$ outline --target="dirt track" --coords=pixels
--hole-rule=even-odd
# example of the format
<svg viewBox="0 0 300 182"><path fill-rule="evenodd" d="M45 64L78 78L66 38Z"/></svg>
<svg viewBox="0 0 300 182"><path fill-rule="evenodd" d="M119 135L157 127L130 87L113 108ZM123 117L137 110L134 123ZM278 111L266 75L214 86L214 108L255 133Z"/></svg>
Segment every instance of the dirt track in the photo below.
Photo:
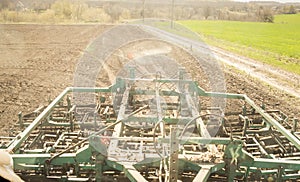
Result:
<svg viewBox="0 0 300 182"><path fill-rule="evenodd" d="M91 25L58 25L54 26L42 25L0 25L0 120L1 134L7 133L8 129L17 119L17 115L20 110L26 113L35 109L41 104L47 104L48 100L57 96L64 88L73 84L73 77L76 66L81 54L92 40L109 28L109 26ZM224 66L227 91L234 93L246 93L259 104L264 100L268 107L272 109L280 109L290 115L299 117L300 101L282 92L262 84L250 77L229 67ZM175 49L169 54L181 60L182 65L188 67L183 63L193 59L179 49ZM152 41L128 45L132 48L143 46L154 49L155 45ZM190 65L189 71L195 75L196 80L203 81L198 73L196 62L195 65ZM206 81L201 83L205 88ZM129 50L125 46L122 51ZM164 46L171 46L164 42ZM112 56L112 60L117 59ZM231 106L230 101L228 106Z"/></svg>

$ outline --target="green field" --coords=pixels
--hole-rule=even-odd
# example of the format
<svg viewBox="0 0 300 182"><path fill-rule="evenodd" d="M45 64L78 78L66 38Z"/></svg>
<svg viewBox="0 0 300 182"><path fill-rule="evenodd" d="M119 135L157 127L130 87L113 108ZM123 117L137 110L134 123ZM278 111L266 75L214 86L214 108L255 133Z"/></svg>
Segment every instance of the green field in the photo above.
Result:
<svg viewBox="0 0 300 182"><path fill-rule="evenodd" d="M247 22L227 21L180 21L179 23L200 34L204 41L208 43L237 53L263 62L275 66L279 67L288 71L300 74L300 14L294 15L276 15L274 23Z"/></svg>

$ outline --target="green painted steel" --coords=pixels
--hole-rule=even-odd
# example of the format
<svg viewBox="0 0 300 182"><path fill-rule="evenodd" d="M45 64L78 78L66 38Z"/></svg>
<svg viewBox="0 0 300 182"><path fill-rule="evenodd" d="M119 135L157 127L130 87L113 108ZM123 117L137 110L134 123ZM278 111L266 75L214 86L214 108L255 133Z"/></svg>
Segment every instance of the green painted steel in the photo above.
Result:
<svg viewBox="0 0 300 182"><path fill-rule="evenodd" d="M36 119L21 133L20 133L10 145L8 148L8 150L16 152L19 148L22 143L23 142L24 142L32 131L41 123L44 118L45 120L47 116L48 117L54 107L63 99L65 95L71 91L71 88L66 88L55 100L51 102L51 103Z"/></svg>
<svg viewBox="0 0 300 182"><path fill-rule="evenodd" d="M289 131L286 129L279 123L267 113L253 102L249 97L245 96L244 97L245 101L250 105L265 119L266 119L267 122L273 126L285 136L292 142L295 147L297 147L300 151L300 140L294 135Z"/></svg>
<svg viewBox="0 0 300 182"><path fill-rule="evenodd" d="M300 142L297 136L297 119L289 130L282 126L280 122L288 122L288 117L282 114L267 112L264 107L257 106L247 95L207 92L190 80L184 80L182 72L178 79L135 79L135 72L131 71L131 77L127 79L118 78L115 84L106 88L67 88L54 100L30 123L26 119L26 115L19 113L19 127L27 127L9 143L6 149L13 151L14 169L20 175L28 173L30 177L37 179L53 177L60 181L82 181L86 180L95 181L105 181L112 176L133 181L161 180L170 177L168 181L187 178L196 181L202 180L206 181L213 180L215 176L226 176L229 182L240 178L249 179L256 175L265 180L269 178L283 181L299 179L300 163ZM239 136L232 134L236 131L230 131L229 137L210 137L207 127L206 116L216 116L210 113L201 115L201 107L194 101L202 97L237 99L246 103L235 116L236 120L230 121L230 126L225 126L225 114L217 117L221 122L221 129L225 131L238 121L241 129ZM69 94L83 92L96 93L99 101L96 106L90 105L81 108L73 104ZM222 157L217 161L204 162L198 157L204 155L204 150L215 153L221 150ZM188 137L176 132L180 130L185 130L192 125L200 126L199 131ZM137 88L133 87L136 81L154 84L154 89ZM180 111L186 109L187 116L177 117L171 117L164 114L167 112ZM164 90L158 87L165 83L173 83L178 88L171 90ZM117 93L121 99L119 104L114 105L116 100L112 100ZM136 99L141 99L137 105L130 105ZM82 110L86 113L80 118L77 114ZM174 155L167 156L170 147ZM91 128L87 135L84 127ZM246 104L251 107L251 112L247 110ZM148 125L153 124L152 128L143 127ZM81 118L87 118L83 124ZM176 131L170 130L176 125ZM63 105L64 98L68 104ZM274 147L278 151L272 153ZM29 138L31 143L26 142ZM170 163L177 158L176 162ZM254 147L255 151L250 153ZM149 99L144 101L144 97ZM218 111L221 109L213 108ZM167 101L166 105L163 100Z"/></svg>

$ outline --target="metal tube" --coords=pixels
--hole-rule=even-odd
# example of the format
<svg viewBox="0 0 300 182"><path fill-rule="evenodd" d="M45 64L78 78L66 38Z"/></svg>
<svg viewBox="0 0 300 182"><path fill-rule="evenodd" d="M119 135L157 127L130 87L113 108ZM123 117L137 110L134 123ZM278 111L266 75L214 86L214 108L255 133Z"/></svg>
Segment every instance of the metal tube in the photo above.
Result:
<svg viewBox="0 0 300 182"><path fill-rule="evenodd" d="M65 153L69 151L77 146L79 146L90 139L90 138L102 133L108 129L113 127L120 123L125 119L149 107L150 106L146 105L145 106L138 109L133 112L124 118L122 118L119 120L118 120L114 123L113 123L110 125L104 128L97 132L92 134L92 135L85 139L72 146L65 150L55 155L48 160L48 164L49 163L54 159Z"/></svg>
<svg viewBox="0 0 300 182"><path fill-rule="evenodd" d="M296 148L300 150L300 142L291 132L286 129L279 123L267 113L253 102L249 97L245 96L244 97L246 102L258 112L264 119L278 130L282 134L286 137L288 138L288 140L294 144Z"/></svg>
<svg viewBox="0 0 300 182"><path fill-rule="evenodd" d="M293 123L293 132L297 132L298 119L296 118L294 118Z"/></svg>
<svg viewBox="0 0 300 182"><path fill-rule="evenodd" d="M124 91L122 99L120 108L117 119L118 120L120 121L124 119L126 110L126 108L129 96L129 92L130 88L126 88L126 90ZM113 134L111 135L114 137L120 137L123 129L123 125L121 122L117 124L116 123ZM116 148L117 148L119 142L116 138L115 140L111 140L108 149L108 153L110 154L114 153Z"/></svg>
<svg viewBox="0 0 300 182"><path fill-rule="evenodd" d="M34 120L23 132L19 134L16 138L11 144L8 148L9 151L13 151L13 152L17 151L20 146L22 143L22 142L26 140L30 134L41 122L44 119L50 114L52 110L62 99L71 89L72 88L68 87L54 100L50 103L48 107Z"/></svg>

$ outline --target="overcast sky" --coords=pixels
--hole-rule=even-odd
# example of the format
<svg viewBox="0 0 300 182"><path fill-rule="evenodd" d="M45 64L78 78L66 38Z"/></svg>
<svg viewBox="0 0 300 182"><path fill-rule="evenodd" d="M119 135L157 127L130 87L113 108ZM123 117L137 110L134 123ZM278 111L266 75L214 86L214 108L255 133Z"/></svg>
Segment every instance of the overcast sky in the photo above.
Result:
<svg viewBox="0 0 300 182"><path fill-rule="evenodd" d="M233 0L236 1L244 2L255 1L274 1L284 3L288 2L291 3L295 2L300 3L300 0Z"/></svg>

